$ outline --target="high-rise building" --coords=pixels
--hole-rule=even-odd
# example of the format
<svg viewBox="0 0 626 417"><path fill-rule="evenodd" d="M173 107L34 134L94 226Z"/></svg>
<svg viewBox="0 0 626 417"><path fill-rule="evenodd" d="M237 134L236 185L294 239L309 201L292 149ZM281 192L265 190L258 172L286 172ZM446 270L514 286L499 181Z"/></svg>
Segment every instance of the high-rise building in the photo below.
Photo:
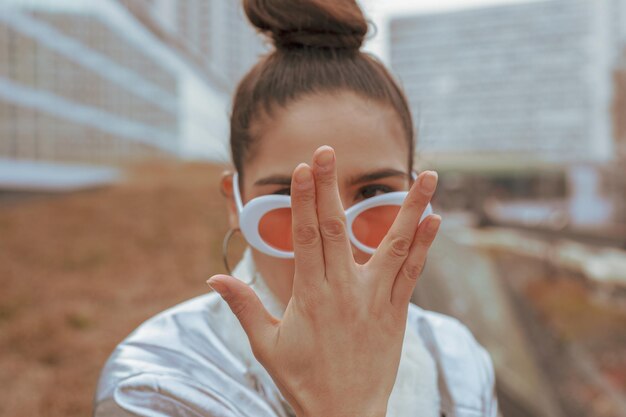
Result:
<svg viewBox="0 0 626 417"><path fill-rule="evenodd" d="M615 0L616 2L615 11L618 22L617 27L618 25L618 35L621 43L626 45L626 1L620 0Z"/></svg>
<svg viewBox="0 0 626 417"><path fill-rule="evenodd" d="M624 48L623 54L614 74L614 80L615 90L613 107L614 133L616 140L616 152L622 161L626 161L626 48Z"/></svg>
<svg viewBox="0 0 626 417"><path fill-rule="evenodd" d="M441 170L465 174L457 178L457 190L468 190L459 201L468 201L474 212L482 216L486 197L502 198L536 198L534 206L525 200L524 210L532 206L548 214L556 205L567 212L567 222L572 229L598 227L606 234L622 228L624 235L623 200L626 184L615 180L624 176L619 154L622 123L619 108L624 92L620 60L626 45L626 0L542 0L456 11L397 17L390 22L390 50L392 68L404 86L418 127L418 150L423 162ZM442 193L448 197L455 194L448 189Z"/></svg>
<svg viewBox="0 0 626 417"><path fill-rule="evenodd" d="M426 154L475 156L513 154L523 158L551 161L608 161L614 157L614 142L610 109L613 98L613 72L622 46L626 40L626 0L550 0L395 18L390 25L392 67L404 85L416 119L419 123L419 150Z"/></svg>
<svg viewBox="0 0 626 417"><path fill-rule="evenodd" d="M257 61L259 55L267 51L267 46L259 35L248 22L243 12L242 1L236 0L154 0L148 7L145 3L141 3L147 8L154 19L159 22L164 29L179 39L207 70L223 78L231 89L248 69ZM132 2L137 0L122 0L128 2Z"/></svg>
<svg viewBox="0 0 626 417"><path fill-rule="evenodd" d="M159 155L186 156L197 154L214 159L225 159L227 155L228 122L227 118L230 95L237 79L256 59L261 47L260 39L244 19L240 2L229 0L100 0L93 2L30 0L8 0L0 4L0 158L47 161L117 163Z"/></svg>

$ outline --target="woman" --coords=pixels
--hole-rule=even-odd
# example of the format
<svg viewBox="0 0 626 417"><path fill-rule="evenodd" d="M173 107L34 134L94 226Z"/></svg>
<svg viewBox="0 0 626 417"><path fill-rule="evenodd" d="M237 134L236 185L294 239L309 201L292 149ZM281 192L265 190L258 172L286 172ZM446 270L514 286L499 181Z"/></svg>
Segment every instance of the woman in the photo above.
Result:
<svg viewBox="0 0 626 417"><path fill-rule="evenodd" d="M250 245L231 275L215 275L207 282L215 291L180 304L148 320L118 346L103 369L95 400L95 416L398 416L497 416L492 360L464 326L455 320L408 303L442 218L427 213L438 180L434 171L412 176L414 145L413 123L405 97L382 64L359 50L368 28L355 0L244 0L244 8L252 24L272 37L276 48L244 77L235 94L231 119L231 148L235 172L222 177L222 190L227 195L231 230L241 230Z"/></svg>

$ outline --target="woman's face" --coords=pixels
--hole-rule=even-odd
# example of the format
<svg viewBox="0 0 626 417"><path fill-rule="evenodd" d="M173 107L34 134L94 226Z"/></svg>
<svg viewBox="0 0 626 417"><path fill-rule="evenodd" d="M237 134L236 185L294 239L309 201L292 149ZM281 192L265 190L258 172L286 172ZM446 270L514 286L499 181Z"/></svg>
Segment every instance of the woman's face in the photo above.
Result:
<svg viewBox="0 0 626 417"><path fill-rule="evenodd" d="M311 95L289 104L286 108L276 110L272 117L260 121L252 130L257 142L251 157L245 166L241 192L244 205L254 197L271 194L289 194L291 175L296 166L303 161L312 166L312 157L315 150L322 145L328 145L335 149L339 192L345 209L365 199L388 192L408 190L410 185L410 173L408 169L409 146L399 117L393 108L348 92L344 93ZM294 267L294 259L281 259L267 255L252 248L253 256L258 270L272 290L285 305L291 296ZM237 209L231 194L229 209L231 227L238 227ZM371 255L365 253L353 246L354 259L359 263L365 263ZM232 190L232 177L224 177L223 189Z"/></svg>

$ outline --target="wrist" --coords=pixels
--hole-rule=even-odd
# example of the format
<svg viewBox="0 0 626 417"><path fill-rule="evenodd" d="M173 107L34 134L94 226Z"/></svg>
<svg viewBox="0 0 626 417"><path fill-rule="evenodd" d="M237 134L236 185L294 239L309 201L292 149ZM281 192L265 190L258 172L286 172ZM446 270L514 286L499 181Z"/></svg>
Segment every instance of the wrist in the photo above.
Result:
<svg viewBox="0 0 626 417"><path fill-rule="evenodd" d="M326 407L319 411L308 411L296 412L296 417L386 417L386 405L383 409L379 408L359 411L346 409L345 407L340 407L334 408Z"/></svg>
<svg viewBox="0 0 626 417"><path fill-rule="evenodd" d="M384 412L365 412L360 414L344 413L332 413L310 414L297 414L296 417L386 417L388 413Z"/></svg>
<svg viewBox="0 0 626 417"><path fill-rule="evenodd" d="M371 413L367 412L369 413L357 414L332 413L328 414L297 414L296 417L386 417L386 412Z"/></svg>

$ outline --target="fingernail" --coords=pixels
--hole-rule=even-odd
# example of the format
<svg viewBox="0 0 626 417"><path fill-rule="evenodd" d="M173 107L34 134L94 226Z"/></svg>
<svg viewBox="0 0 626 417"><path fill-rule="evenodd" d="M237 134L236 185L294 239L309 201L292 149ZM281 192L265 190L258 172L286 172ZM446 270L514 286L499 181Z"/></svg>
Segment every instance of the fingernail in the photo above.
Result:
<svg viewBox="0 0 626 417"><path fill-rule="evenodd" d="M432 218L427 227L429 232L436 232L440 225L442 220L441 216L437 215L433 215Z"/></svg>
<svg viewBox="0 0 626 417"><path fill-rule="evenodd" d="M322 151L319 152L316 156L316 162L319 166L324 167L329 166L332 162L334 158L334 154L333 149L327 146L324 146Z"/></svg>
<svg viewBox="0 0 626 417"><path fill-rule="evenodd" d="M436 172L432 171L427 171L425 175L422 178L420 182L420 186L423 192L430 194L434 193L437 184L438 176Z"/></svg>
<svg viewBox="0 0 626 417"><path fill-rule="evenodd" d="M213 276L206 281L209 286L214 290L219 293L222 298L225 298L228 294L229 292L227 287L220 281L215 277L219 276Z"/></svg>
<svg viewBox="0 0 626 417"><path fill-rule="evenodd" d="M297 183L301 185L305 185L309 183L312 179L312 175L310 169L307 168L309 167L304 168L300 168L300 165L296 168L294 175L294 179ZM302 165L307 165L305 164L300 164Z"/></svg>

